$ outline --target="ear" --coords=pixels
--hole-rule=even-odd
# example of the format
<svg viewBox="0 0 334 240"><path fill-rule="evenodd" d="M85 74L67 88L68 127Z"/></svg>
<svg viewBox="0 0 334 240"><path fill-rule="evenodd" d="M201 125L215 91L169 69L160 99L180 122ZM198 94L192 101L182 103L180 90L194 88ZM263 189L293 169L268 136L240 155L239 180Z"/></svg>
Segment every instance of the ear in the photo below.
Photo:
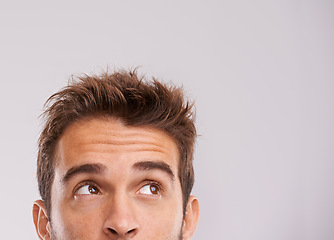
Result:
<svg viewBox="0 0 334 240"><path fill-rule="evenodd" d="M184 219L183 232L183 239L186 240L190 240L192 237L195 231L199 218L199 203L197 198L193 196L190 196L187 204L186 211Z"/></svg>
<svg viewBox="0 0 334 240"><path fill-rule="evenodd" d="M38 200L34 202L33 209L33 213L32 211L33 216L33 220L36 230L37 233L40 240L49 240L51 239L50 228L49 220L47 216L47 212L45 206L44 201L40 200Z"/></svg>

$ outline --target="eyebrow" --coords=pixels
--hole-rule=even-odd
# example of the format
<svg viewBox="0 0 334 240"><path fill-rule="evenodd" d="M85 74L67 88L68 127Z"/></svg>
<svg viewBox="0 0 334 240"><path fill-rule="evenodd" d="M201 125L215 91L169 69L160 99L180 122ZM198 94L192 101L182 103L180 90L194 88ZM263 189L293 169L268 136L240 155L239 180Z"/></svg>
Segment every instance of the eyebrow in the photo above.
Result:
<svg viewBox="0 0 334 240"><path fill-rule="evenodd" d="M134 169L147 171L154 170L159 170L165 173L169 176L170 176L173 181L175 181L175 175L172 170L170 166L167 163L159 161L142 161L134 164L133 167Z"/></svg>
<svg viewBox="0 0 334 240"><path fill-rule="evenodd" d="M70 168L62 178L60 182L63 184L65 184L72 178L80 174L85 173L101 174L106 168L106 166L102 164L86 164L78 166L77 166Z"/></svg>

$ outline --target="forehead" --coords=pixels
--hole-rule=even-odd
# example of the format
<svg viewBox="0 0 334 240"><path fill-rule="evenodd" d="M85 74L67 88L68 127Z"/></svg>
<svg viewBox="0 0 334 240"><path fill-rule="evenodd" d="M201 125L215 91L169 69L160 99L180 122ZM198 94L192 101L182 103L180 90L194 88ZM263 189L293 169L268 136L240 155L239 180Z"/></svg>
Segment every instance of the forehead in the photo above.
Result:
<svg viewBox="0 0 334 240"><path fill-rule="evenodd" d="M59 140L56 151L57 155L56 167L61 167L68 168L75 165L87 162L100 162L102 161L115 164L121 160L127 160L122 162L134 163L141 158L151 158L146 160L158 160L167 162L177 173L177 169L179 158L179 152L176 143L168 134L161 130L146 126L126 126L119 120L112 118L90 118L88 119L82 119L74 123L68 127Z"/></svg>

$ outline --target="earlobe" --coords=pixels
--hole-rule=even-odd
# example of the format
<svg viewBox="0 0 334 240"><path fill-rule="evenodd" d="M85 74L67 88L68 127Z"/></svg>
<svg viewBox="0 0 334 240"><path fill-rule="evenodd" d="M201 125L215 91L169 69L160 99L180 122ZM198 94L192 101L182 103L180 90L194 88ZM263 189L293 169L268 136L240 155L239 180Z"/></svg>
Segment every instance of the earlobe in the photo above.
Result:
<svg viewBox="0 0 334 240"><path fill-rule="evenodd" d="M47 216L47 212L45 206L44 201L40 200L38 200L34 202L33 209L33 213L32 211L33 216L33 220L38 237L42 240L46 240L50 239L50 233L49 220Z"/></svg>
<svg viewBox="0 0 334 240"><path fill-rule="evenodd" d="M188 201L185 215L184 219L183 232L183 239L186 240L190 240L192 237L195 231L199 218L199 203L197 198L193 196L190 196Z"/></svg>

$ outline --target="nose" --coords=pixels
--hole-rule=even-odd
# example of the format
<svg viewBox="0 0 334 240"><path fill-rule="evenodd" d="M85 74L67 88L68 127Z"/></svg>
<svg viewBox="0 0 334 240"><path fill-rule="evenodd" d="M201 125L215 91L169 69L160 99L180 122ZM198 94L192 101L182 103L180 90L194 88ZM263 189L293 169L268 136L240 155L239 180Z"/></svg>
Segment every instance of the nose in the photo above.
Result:
<svg viewBox="0 0 334 240"><path fill-rule="evenodd" d="M104 223L104 231L107 236L111 239L130 239L137 235L139 230L139 225L136 216L135 207L128 196L123 195L123 197L118 196L113 198L110 202L108 202L106 219Z"/></svg>

